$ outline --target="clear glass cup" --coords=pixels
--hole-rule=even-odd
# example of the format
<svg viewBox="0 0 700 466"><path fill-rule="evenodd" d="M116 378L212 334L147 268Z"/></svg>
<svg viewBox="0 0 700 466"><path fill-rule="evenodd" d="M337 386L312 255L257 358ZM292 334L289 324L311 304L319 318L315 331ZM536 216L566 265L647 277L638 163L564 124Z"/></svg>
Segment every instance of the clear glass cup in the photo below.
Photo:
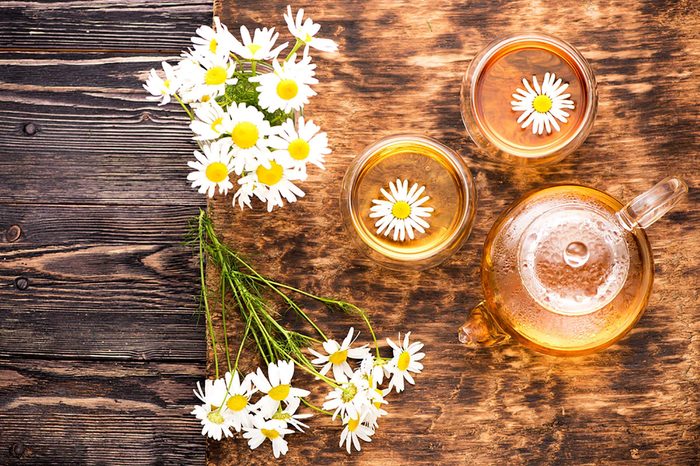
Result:
<svg viewBox="0 0 700 466"><path fill-rule="evenodd" d="M590 65L580 52L567 42L549 35L536 33L525 33L500 38L492 42L477 54L471 62L463 78L461 89L461 111L463 122L472 140L481 148L493 156L523 165L552 163L560 160L578 148L590 133L596 116L598 98L596 81ZM574 104L574 110L565 110L570 115L566 123L556 120L561 129L536 135L532 134L532 126L523 129L517 118L522 114L512 109L513 96L518 88L526 89L523 78L531 84L534 75L541 84L546 72L553 73L569 87L562 93L569 93Z"/></svg>
<svg viewBox="0 0 700 466"><path fill-rule="evenodd" d="M423 269L438 265L460 248L469 235L474 221L476 206L476 192L470 172L462 158L452 150L434 139L414 134L405 134L387 137L372 144L353 160L344 177L341 193L341 210L347 230L356 246L369 257L386 267L399 270L406 268ZM373 200L384 199L381 189L390 192L389 183L398 180L407 180L409 188L415 184L426 187L421 196L431 196L423 206L435 209L426 219L430 225L423 234L415 230L415 239L399 241L377 232L377 218L370 217Z"/></svg>

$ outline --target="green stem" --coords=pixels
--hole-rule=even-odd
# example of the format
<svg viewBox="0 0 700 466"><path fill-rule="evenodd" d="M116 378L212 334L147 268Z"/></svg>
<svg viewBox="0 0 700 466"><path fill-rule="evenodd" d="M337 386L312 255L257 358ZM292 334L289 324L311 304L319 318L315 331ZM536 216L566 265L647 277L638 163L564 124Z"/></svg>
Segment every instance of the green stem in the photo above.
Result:
<svg viewBox="0 0 700 466"><path fill-rule="evenodd" d="M192 113L184 103L180 97L177 93L173 94L173 95L185 111L191 120L194 120L194 116Z"/></svg>
<svg viewBox="0 0 700 466"><path fill-rule="evenodd" d="M212 342L215 371L215 376L217 380L219 377L219 371L216 340L211 316L208 304L206 283L205 278L204 252L203 248L204 240L202 236L202 223L204 218L205 212L200 209L199 221L200 229L200 281L202 298L204 302L205 314Z"/></svg>
<svg viewBox="0 0 700 466"><path fill-rule="evenodd" d="M289 52L284 61L285 62L287 62L291 57L301 46L301 45L305 43L298 38L297 38L294 46L290 52Z"/></svg>
<svg viewBox="0 0 700 466"><path fill-rule="evenodd" d="M308 407L322 414L331 416L334 414L333 413L322 409L311 403L304 398L301 398L302 403L303 403Z"/></svg>
<svg viewBox="0 0 700 466"><path fill-rule="evenodd" d="M229 348L227 335L226 312L225 300L226 288L226 282L222 280L221 283L221 300L222 320L222 324L224 331L224 338L225 354L227 362L228 371L232 373L232 368Z"/></svg>

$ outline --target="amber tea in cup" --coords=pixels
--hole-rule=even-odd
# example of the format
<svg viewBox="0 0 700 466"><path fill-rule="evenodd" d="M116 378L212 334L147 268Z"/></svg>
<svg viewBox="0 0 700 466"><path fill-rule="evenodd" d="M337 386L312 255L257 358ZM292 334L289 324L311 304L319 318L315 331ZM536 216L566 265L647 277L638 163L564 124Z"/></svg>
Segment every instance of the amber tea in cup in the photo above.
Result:
<svg viewBox="0 0 700 466"><path fill-rule="evenodd" d="M524 164L536 164L558 161L581 145L591 130L597 109L597 95L595 78L585 58L571 45L559 39L543 34L521 34L496 40L478 54L471 63L464 77L461 90L461 112L466 129L477 145L495 155Z"/></svg>
<svg viewBox="0 0 700 466"><path fill-rule="evenodd" d="M344 178L341 199L341 207L347 228L358 247L370 257L383 265L396 269L407 268L421 269L437 265L459 248L470 233L475 211L476 194L470 173L460 156L450 149L437 141L426 137L409 134L387 137L369 146L353 161ZM411 208L417 211L424 208L425 214L417 219L419 230L404 231L403 240L399 235L387 234L387 227L381 228L381 219L385 216L395 222L402 218L411 219ZM406 199L418 205L413 207L401 197L394 196L402 184L405 188ZM387 208L381 212L382 204Z"/></svg>

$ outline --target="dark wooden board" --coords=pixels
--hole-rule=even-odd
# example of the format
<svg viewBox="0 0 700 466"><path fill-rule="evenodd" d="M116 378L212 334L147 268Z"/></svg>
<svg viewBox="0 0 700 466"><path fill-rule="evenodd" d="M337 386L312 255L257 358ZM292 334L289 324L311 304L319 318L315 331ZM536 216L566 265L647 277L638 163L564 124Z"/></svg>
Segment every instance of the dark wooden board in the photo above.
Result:
<svg viewBox="0 0 700 466"><path fill-rule="evenodd" d="M179 54L180 50L190 45L190 37L198 26L210 20L211 0L178 1L120 0L89 0L67 1L40 0L36 1L16 1L4 2L0 19L0 49L15 50L88 50L107 51L120 50L141 53L145 50L156 52L166 50Z"/></svg>
<svg viewBox="0 0 700 466"><path fill-rule="evenodd" d="M299 3L341 47L339 56L317 56L320 85L305 113L328 132L333 150L324 173L314 172L302 186L309 193L302 201L271 214L233 209L228 198L210 202L210 211L224 240L251 257L262 271L298 287L351 300L369 310L379 335L394 337L400 331L413 331L413 337L425 343L425 371L403 395L390 395L389 414L362 453L349 456L337 446L341 428L328 419L314 418L309 434L289 436L290 450L283 464L698 464L700 460L700 405L698 379L700 371L700 245L698 109L695 101L699 94L700 14L695 2L497 2L437 2L433 1L349 2L324 1ZM658 275L646 314L626 338L600 354L568 359L539 355L513 343L496 348L470 351L457 344L456 329L481 298L479 270L483 239L499 213L526 191L553 183L581 183L603 189L625 202L671 173L683 176L692 188L687 201L649 230ZM466 135L459 113L459 85L470 60L481 47L498 36L532 29L549 32L573 43L590 60L599 82L600 106L593 133L578 151L557 165L538 169L516 169L482 155ZM349 163L367 144L388 134L413 131L435 137L461 153L471 168L479 195L476 223L468 243L444 265L421 273L388 271L369 261L352 247L337 207L341 179ZM264 4L249 0L222 1L218 12L227 26L284 25L281 15L287 2ZM213 464L267 464L272 456L268 446L251 453L240 439L208 443L208 460ZM311 312L340 338L353 320L315 309ZM323 394L317 391L312 395L319 403Z"/></svg>
<svg viewBox="0 0 700 466"><path fill-rule="evenodd" d="M158 68L162 60L176 58L197 26L211 21L211 2L82 1L36 2L17 1L0 5L0 276L0 464L202 464L204 449L197 422L190 415L195 382L202 377L205 352L204 325L197 313L198 267L190 249L182 244L190 220L204 200L188 186L186 164L194 147L184 114L171 106L168 111L145 99L142 83L151 68Z"/></svg>
<svg viewBox="0 0 700 466"><path fill-rule="evenodd" d="M11 360L0 358L0 437L3 447L0 453L1 464L202 464L201 441L197 435L192 435L191 411L192 381L200 376L202 368L196 364L138 363L71 361Z"/></svg>

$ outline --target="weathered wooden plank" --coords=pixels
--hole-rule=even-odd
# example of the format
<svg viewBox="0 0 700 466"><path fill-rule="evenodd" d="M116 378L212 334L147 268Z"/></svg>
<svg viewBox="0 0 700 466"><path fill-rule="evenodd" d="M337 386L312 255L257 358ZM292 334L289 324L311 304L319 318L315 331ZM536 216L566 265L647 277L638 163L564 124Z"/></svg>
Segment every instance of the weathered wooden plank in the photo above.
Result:
<svg viewBox="0 0 700 466"><path fill-rule="evenodd" d="M389 337L408 330L426 345L425 371L405 394L390 396L389 413L372 442L350 458L337 445L341 430L324 419L313 419L310 435L290 436L289 464L625 464L696 464L700 458L700 405L698 379L700 355L699 285L700 242L695 231L700 224L697 111L694 101L698 95L698 12L691 3L641 2L579 2L533 5L528 2L326 2L300 3L342 47L339 55L320 58L318 94L304 112L328 132L333 150L324 173L315 172L302 186L309 193L302 201L272 214L239 211L220 198L210 203L210 211L224 239L245 254L265 257L254 262L261 270L301 288L354 301L371 311L378 334ZM536 354L512 343L488 350L468 351L457 343L456 330L470 308L481 299L479 266L483 239L499 213L524 192L552 183L582 183L603 189L626 201L669 174L681 174L691 185L689 199L649 230L658 272L648 310L632 333L602 354L565 360ZM599 82L600 108L592 135L577 152L555 166L536 169L515 169L479 154L463 128L459 112L459 84L471 57L492 38L529 29L541 30L544 23L547 31L574 43L590 60ZM462 153L475 176L479 198L476 224L468 243L447 263L423 273L388 271L362 257L352 246L335 206L345 168L368 142L409 129L435 137ZM266 464L270 449L250 452L242 439L209 443L208 458L215 464ZM269 10L282 11L284 2L262 8L253 1L223 1L221 13L226 25L271 23ZM314 309L313 313L340 338L352 321Z"/></svg>
<svg viewBox="0 0 700 466"><path fill-rule="evenodd" d="M190 37L199 25L211 21L212 0L154 2L145 0L129 0L113 1L109 0L45 1L5 1L0 19L0 49L77 50L140 50L159 51L168 50L177 52L191 45Z"/></svg>
<svg viewBox="0 0 700 466"><path fill-rule="evenodd" d="M198 430L196 421L190 416L193 388L203 369L199 364L178 364L16 360L1 358L0 363L0 464L55 464L59 463L102 464L201 464L205 445L191 434Z"/></svg>
<svg viewBox="0 0 700 466"><path fill-rule="evenodd" d="M160 60L168 57L120 55L65 55L23 54L18 57L0 58L0 87L0 131L4 136L0 142L0 185L10 188L3 190L3 203L17 202L157 204L164 205L173 204L173 200L195 206L201 204L201 198L193 193L186 179L188 171L187 162L196 146L191 140L186 115L175 106L165 109L145 100L146 94L140 86L150 67L159 66Z"/></svg>

